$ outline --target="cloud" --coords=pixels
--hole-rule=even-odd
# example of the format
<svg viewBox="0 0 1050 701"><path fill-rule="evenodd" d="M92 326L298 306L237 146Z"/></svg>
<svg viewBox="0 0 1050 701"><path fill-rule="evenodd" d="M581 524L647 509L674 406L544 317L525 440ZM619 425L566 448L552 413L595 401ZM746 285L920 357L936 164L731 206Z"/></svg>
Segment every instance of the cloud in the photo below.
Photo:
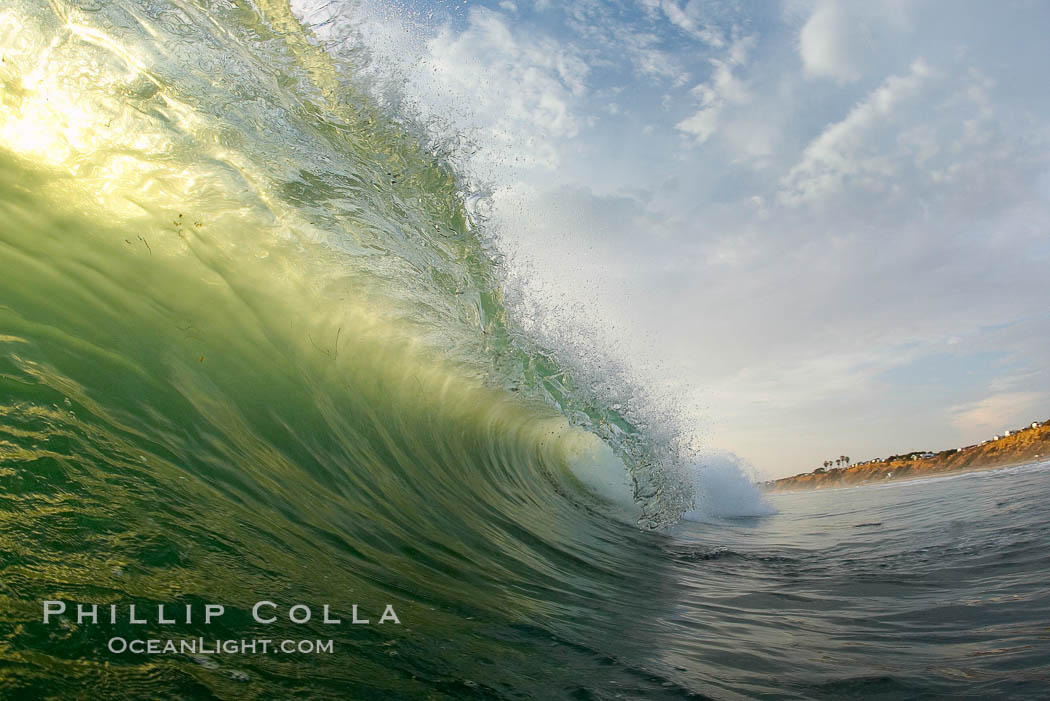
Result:
<svg viewBox="0 0 1050 701"><path fill-rule="evenodd" d="M850 83L859 80L868 68L872 57L885 37L879 35L889 31L900 33L908 27L908 9L903 3L888 1L875 4L839 2L835 0L820 0L814 4L812 12L799 32L798 49L805 75L810 78L826 78L841 83Z"/></svg>
<svg viewBox="0 0 1050 701"><path fill-rule="evenodd" d="M489 136L504 144L527 143L530 138L546 139L575 137L583 125L574 108L575 103L585 92L589 67L571 48L549 38L524 36L514 31L500 14L480 8L470 11L467 29L457 32L447 27L427 43L427 53L422 62L427 82L416 85L420 92L430 92L423 99L429 104L439 101L454 105L468 105L475 114L475 126L488 132ZM547 159L536 159L548 167L555 167L558 163L547 154ZM520 149L519 156L527 157L531 150Z"/></svg>
<svg viewBox="0 0 1050 701"><path fill-rule="evenodd" d="M794 164L779 179L776 202L789 209L807 206L811 213L817 208L836 215L840 223L865 221L899 229L937 218L943 228L953 226L960 232L983 220L989 228L998 227L990 221L1016 216L1007 213L1024 201L1026 210L1042 209L1036 184L1045 170L1050 139L1033 125L1007 126L1002 108L993 97L997 83L973 66L936 67L919 58L905 72L890 76L848 111L845 117L827 126L807 144ZM1014 239L1029 226L1019 222Z"/></svg>
<svg viewBox="0 0 1050 701"><path fill-rule="evenodd" d="M691 91L699 106L696 112L676 124L676 129L691 136L697 144L703 144L718 130L724 110L729 106L741 106L751 101L752 95L746 83L734 75L734 70L746 64L748 52L755 43L755 37L747 37L733 43L725 59L709 59L713 70L710 79L694 87Z"/></svg>
<svg viewBox="0 0 1050 701"><path fill-rule="evenodd" d="M1012 430L1035 420L1043 420L1048 403L1049 395L1033 392L1012 392L991 395L975 402L971 402L951 408L952 422L963 433L973 435L979 432L1000 435L1006 430Z"/></svg>
<svg viewBox="0 0 1050 701"><path fill-rule="evenodd" d="M628 51L632 62L637 72L644 76L648 76L669 81L673 87L677 87L685 84L689 78L689 74L675 57L653 46L658 40L654 35L636 34L627 34L623 39L622 44Z"/></svg>
<svg viewBox="0 0 1050 701"><path fill-rule="evenodd" d="M817 199L838 193L845 187L848 178L862 185L896 175L893 159L889 158L872 142L873 136L890 125L900 122L900 114L905 105L919 96L924 86L936 77L936 72L920 59L912 64L910 71L902 76L891 76L884 83L850 111L846 118L828 127L806 147L801 161L782 179L781 201L789 205Z"/></svg>
<svg viewBox="0 0 1050 701"><path fill-rule="evenodd" d="M672 0L663 0L659 3L659 7L673 25L702 42L714 48L722 48L726 43L723 33L719 28L702 23L699 18L702 5L694 0L688 3L682 8Z"/></svg>
<svg viewBox="0 0 1050 701"><path fill-rule="evenodd" d="M801 30L799 38L799 51L806 74L812 77L828 77L844 82L856 81L860 76L860 69L851 50L855 43L856 37L847 22L847 11L839 2L823 2L818 4L815 10Z"/></svg>

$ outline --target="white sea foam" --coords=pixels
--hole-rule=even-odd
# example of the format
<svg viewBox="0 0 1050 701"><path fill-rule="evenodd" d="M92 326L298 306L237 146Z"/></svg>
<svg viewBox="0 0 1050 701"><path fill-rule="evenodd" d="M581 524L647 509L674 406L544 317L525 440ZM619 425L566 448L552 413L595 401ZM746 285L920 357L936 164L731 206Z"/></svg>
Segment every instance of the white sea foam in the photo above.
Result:
<svg viewBox="0 0 1050 701"><path fill-rule="evenodd" d="M737 517L754 517L767 516L778 513L765 499L755 484L755 480L749 475L750 469L740 458L731 453L708 455L696 466L694 474L694 485L696 492L695 507L684 515L684 519L699 522Z"/></svg>

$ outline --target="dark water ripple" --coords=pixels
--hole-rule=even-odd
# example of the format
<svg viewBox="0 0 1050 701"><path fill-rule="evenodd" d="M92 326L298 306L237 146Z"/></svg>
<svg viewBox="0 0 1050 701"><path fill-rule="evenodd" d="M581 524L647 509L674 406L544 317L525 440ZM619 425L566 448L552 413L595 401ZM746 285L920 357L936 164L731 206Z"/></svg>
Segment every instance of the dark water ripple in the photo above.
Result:
<svg viewBox="0 0 1050 701"><path fill-rule="evenodd" d="M699 664L732 689L745 689L762 698L1042 698L1050 687L1050 535L1044 525L1050 496L1050 465L1045 465L881 488L868 488L777 496L774 503L782 512L758 524L697 524L684 526L669 549L684 593L681 612L671 623L682 667ZM880 521L880 526L855 527Z"/></svg>

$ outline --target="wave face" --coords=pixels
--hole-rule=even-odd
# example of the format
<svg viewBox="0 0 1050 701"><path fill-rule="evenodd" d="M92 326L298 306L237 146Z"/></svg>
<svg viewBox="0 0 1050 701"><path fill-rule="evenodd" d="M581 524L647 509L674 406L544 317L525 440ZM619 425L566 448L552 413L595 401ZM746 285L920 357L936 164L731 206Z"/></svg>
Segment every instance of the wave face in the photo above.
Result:
<svg viewBox="0 0 1050 701"><path fill-rule="evenodd" d="M617 657L646 660L653 637L637 633L636 591L660 587L652 530L674 523L691 502L691 486L675 477L673 451L656 443L623 410L604 403L547 352L516 332L502 301L499 269L452 166L398 118L381 110L355 85L353 69L322 51L282 2L124 2L15 0L0 9L0 516L3 609L0 696L32 698L92 689L102 696L203 697L521 697L514 691L548 683L549 699L619 676L658 695L663 687L633 667L606 668L599 641L626 636ZM39 625L44 599L105 604L226 604L225 624L177 626L177 636L335 638L337 654L283 660L271 657L131 657L106 651L111 635L139 633L134 626ZM394 604L402 626L256 625L248 611L260 599L377 613Z"/></svg>

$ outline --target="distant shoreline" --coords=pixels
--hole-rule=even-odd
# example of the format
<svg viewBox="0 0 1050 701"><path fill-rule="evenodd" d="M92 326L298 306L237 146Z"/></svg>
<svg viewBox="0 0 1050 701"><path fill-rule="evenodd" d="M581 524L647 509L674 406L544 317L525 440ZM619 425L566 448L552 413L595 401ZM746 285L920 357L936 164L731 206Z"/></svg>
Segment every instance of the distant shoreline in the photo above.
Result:
<svg viewBox="0 0 1050 701"><path fill-rule="evenodd" d="M976 445L942 451L928 457L915 457L915 452L908 456L864 463L849 467L823 469L763 483L767 491L780 492L822 489L905 481L946 474L970 472L1018 465L1043 459L1050 459L1050 421L1046 421Z"/></svg>

